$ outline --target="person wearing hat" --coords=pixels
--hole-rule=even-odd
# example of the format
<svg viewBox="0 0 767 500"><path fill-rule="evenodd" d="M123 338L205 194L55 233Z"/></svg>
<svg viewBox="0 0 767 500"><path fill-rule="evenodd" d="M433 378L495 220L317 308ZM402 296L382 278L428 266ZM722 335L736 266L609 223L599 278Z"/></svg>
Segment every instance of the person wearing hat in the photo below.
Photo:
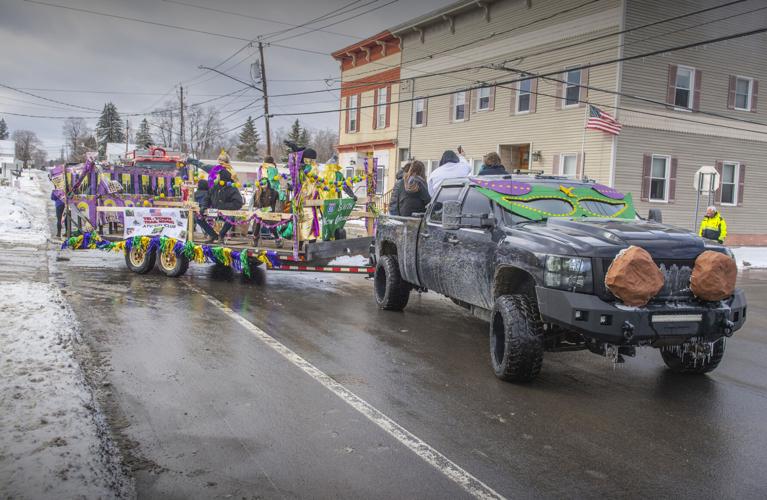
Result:
<svg viewBox="0 0 767 500"><path fill-rule="evenodd" d="M194 194L194 200L198 205L200 215L195 218L196 222L213 242L218 236L214 229L209 224L202 214L209 208L208 203L209 188L208 181L204 179L200 179L197 185L197 189Z"/></svg>
<svg viewBox="0 0 767 500"><path fill-rule="evenodd" d="M725 219L720 214L715 206L707 207L705 216L701 222L699 232L699 236L723 244L727 235L727 227Z"/></svg>
<svg viewBox="0 0 767 500"><path fill-rule="evenodd" d="M231 174L228 170L224 169L218 173L218 178L212 189L209 190L208 199L208 207L219 210L238 210L243 206L244 201L239 190L234 184ZM210 244L216 241L217 238L223 240L228 232L233 226L229 222L225 222L218 236L212 236L206 243Z"/></svg>
<svg viewBox="0 0 767 500"><path fill-rule="evenodd" d="M300 195L302 204L307 201L320 199L320 195L316 185L315 179L319 177L319 171L316 160L317 154L315 150L310 148L304 149L302 158L304 164L300 173L302 185ZM307 207L303 206L299 217L299 239L302 241L314 241L320 236L319 231L319 207Z"/></svg>

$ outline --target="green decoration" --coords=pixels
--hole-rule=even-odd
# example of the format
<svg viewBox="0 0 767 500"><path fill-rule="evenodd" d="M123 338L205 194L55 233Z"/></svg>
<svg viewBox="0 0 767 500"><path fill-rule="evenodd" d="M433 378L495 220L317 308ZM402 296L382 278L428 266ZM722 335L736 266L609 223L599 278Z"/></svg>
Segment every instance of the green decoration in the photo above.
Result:
<svg viewBox="0 0 767 500"><path fill-rule="evenodd" d="M330 199L324 201L322 214L323 216L322 239L327 240L334 239L336 230L343 228L347 219L353 210L355 205L355 200L351 198L340 198L338 199Z"/></svg>

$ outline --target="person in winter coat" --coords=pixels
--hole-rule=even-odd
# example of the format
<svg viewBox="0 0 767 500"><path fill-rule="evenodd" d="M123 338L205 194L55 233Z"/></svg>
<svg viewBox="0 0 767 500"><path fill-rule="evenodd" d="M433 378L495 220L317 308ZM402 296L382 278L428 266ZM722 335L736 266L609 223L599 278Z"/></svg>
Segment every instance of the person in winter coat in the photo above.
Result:
<svg viewBox="0 0 767 500"><path fill-rule="evenodd" d="M721 244L723 244L727 235L727 226L725 220L718 211L715 206L709 206L706 211L706 215L701 222L699 232L699 236L707 239L716 241Z"/></svg>
<svg viewBox="0 0 767 500"><path fill-rule="evenodd" d="M439 167L432 172L428 179L428 191L430 196L434 196L444 180L456 178L466 177L470 175L472 171L471 167L462 155L463 150L459 146L458 154L451 150L448 150L444 152L440 161Z"/></svg>
<svg viewBox="0 0 767 500"><path fill-rule="evenodd" d="M208 181L201 178L198 182L197 189L194 194L194 201L198 204L199 210L199 215L196 216L196 223L208 236L208 237L214 241L218 236L216 232L205 219L203 215L209 207L208 205L209 201L208 199L209 191Z"/></svg>
<svg viewBox="0 0 767 500"><path fill-rule="evenodd" d="M392 188L392 192L389 204L389 214L395 216L399 215L399 204L402 194L404 182L403 178L409 170L411 164L409 161L396 175L396 179L394 187Z"/></svg>
<svg viewBox="0 0 767 500"><path fill-rule="evenodd" d="M273 212L277 211L276 209L279 198L279 194L276 190L272 188L272 184L266 179L260 180L261 188L254 193L253 207L257 209L266 210ZM258 246L261 235L261 223L255 222L253 229L253 233L254 245ZM283 245L282 240L276 228L272 228L269 232L274 236L276 245L280 249Z"/></svg>
<svg viewBox="0 0 767 500"><path fill-rule="evenodd" d="M54 189L51 194L50 198L55 204L56 217L57 237L61 237L62 221L63 216L65 208L65 204L63 200L63 196L60 190Z"/></svg>
<svg viewBox="0 0 767 500"><path fill-rule="evenodd" d="M425 167L423 163L419 161L413 161L408 172L403 179L403 187L399 203L399 215L406 217L410 217L415 213L424 213L427 205L431 200L425 176Z"/></svg>
<svg viewBox="0 0 767 500"><path fill-rule="evenodd" d="M502 165L500 156L495 152L490 152L484 156L483 161L483 165L478 174L479 176L490 175L504 175L508 173L504 166Z"/></svg>
<svg viewBox="0 0 767 500"><path fill-rule="evenodd" d="M219 176L217 182L209 192L207 199L208 207L219 210L238 210L243 206L244 201L239 190L233 183L231 173L225 169L219 172ZM219 239L223 240L228 232L234 226L226 221L217 237ZM213 243L216 239L216 237L212 236L206 243Z"/></svg>

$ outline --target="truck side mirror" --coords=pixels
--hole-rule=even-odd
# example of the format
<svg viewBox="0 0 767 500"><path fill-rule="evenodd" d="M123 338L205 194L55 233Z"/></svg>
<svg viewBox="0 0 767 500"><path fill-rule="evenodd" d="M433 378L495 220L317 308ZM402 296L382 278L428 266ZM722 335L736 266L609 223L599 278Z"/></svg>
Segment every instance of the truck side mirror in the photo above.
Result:
<svg viewBox="0 0 767 500"><path fill-rule="evenodd" d="M461 226L460 221L461 209L461 205L460 201L454 200L443 202L442 211L442 224L444 229L449 230L458 230Z"/></svg>
<svg viewBox="0 0 767 500"><path fill-rule="evenodd" d="M662 210L658 208L651 208L648 212L648 220L653 221L658 223L662 223Z"/></svg>

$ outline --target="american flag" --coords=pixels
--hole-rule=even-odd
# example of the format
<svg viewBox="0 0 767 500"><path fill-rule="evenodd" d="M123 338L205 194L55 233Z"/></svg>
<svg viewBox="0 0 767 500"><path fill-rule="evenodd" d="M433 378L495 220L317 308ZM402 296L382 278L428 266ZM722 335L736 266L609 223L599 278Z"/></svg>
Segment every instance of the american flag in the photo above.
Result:
<svg viewBox="0 0 767 500"><path fill-rule="evenodd" d="M600 130L612 135L619 135L622 125L610 115L601 110L595 106L589 104L589 114L585 129L591 129Z"/></svg>

